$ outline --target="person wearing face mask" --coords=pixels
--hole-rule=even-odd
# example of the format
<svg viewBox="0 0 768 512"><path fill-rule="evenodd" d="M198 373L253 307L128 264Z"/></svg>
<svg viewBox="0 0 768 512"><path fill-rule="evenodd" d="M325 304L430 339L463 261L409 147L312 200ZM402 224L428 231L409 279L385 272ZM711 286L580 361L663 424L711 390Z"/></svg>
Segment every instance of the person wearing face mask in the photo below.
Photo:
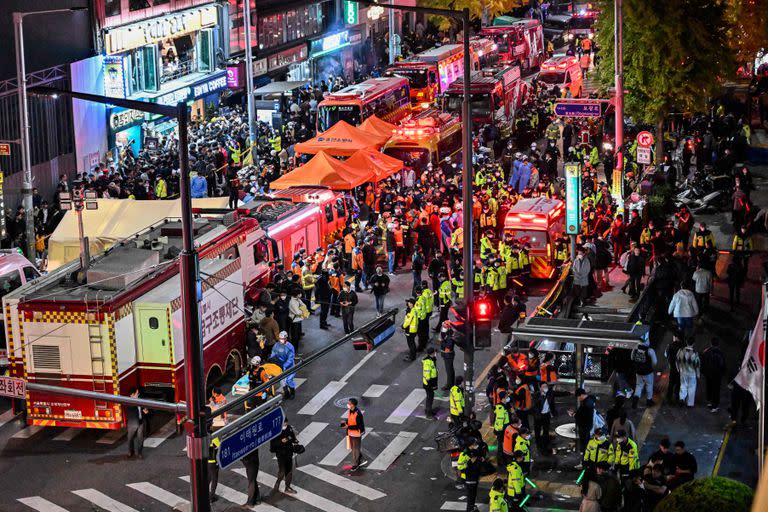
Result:
<svg viewBox="0 0 768 512"><path fill-rule="evenodd" d="M358 298L356 292L352 290L350 281L345 281L341 292L338 299L341 307L341 312L344 330L345 334L349 334L355 330L354 323L354 318L355 308L358 303Z"/></svg>
<svg viewBox="0 0 768 512"><path fill-rule="evenodd" d="M384 311L384 303L385 297L389 292L390 280L389 276L385 275L381 266L377 266L375 273L368 281L368 283L372 288L372 292L374 296L378 316L382 315Z"/></svg>
<svg viewBox="0 0 768 512"><path fill-rule="evenodd" d="M554 415L554 393L547 382L541 382L539 386L539 392L534 396L533 412L535 440L539 452L543 454L549 454L551 451L549 434L551 419Z"/></svg>
<svg viewBox="0 0 768 512"><path fill-rule="evenodd" d="M356 398L350 398L347 405L348 411L348 415L347 420L341 423L341 427L346 429L346 436L347 448L351 451L352 463L351 470L355 471L366 462L362 462L361 449L361 445L362 437L365 433L365 429L363 415L358 407L358 402Z"/></svg>
<svg viewBox="0 0 768 512"><path fill-rule="evenodd" d="M595 430L594 437L588 441L583 458L583 468L589 470L594 470L598 463L603 463L608 461L608 454L611 447L611 443L606 437L605 432L601 427Z"/></svg>
<svg viewBox="0 0 768 512"><path fill-rule="evenodd" d="M422 384L426 392L425 412L426 417L432 419L435 417L435 412L433 408L435 389L437 388L438 376L437 368L435 362L435 349L431 347L427 350L427 354L422 361Z"/></svg>
<svg viewBox="0 0 768 512"><path fill-rule="evenodd" d="M462 387L463 383L463 377L461 376L455 378L455 384L450 388L449 399L451 421L454 426L460 424L461 418L465 413L465 402L464 391Z"/></svg>
<svg viewBox="0 0 768 512"><path fill-rule="evenodd" d="M513 394L514 403L517 414L525 428L529 428L529 414L532 409L532 398L530 388L528 384L524 382L520 376L518 376L515 381L515 388Z"/></svg>
<svg viewBox="0 0 768 512"><path fill-rule="evenodd" d="M454 336L450 321L446 321L442 322L440 330L440 349L446 372L446 384L441 388L445 391L449 390L455 380L454 360L455 356L455 347Z"/></svg>
<svg viewBox="0 0 768 512"><path fill-rule="evenodd" d="M621 430L616 433L616 444L610 447L608 453L608 463L613 465L617 473L622 481L628 478L630 471L639 469L639 464L638 451L636 443L628 437L626 431Z"/></svg>
<svg viewBox="0 0 768 512"><path fill-rule="evenodd" d="M288 341L288 336L287 332L283 331L279 335L279 342L274 345L270 358L273 361L281 367L284 372L293 367L295 363L295 351L293 346ZM284 391L286 399L294 399L296 386L293 373L285 379L285 387Z"/></svg>
<svg viewBox="0 0 768 512"><path fill-rule="evenodd" d="M278 493L280 483L285 479L285 492L291 494L295 494L296 490L291 487L293 468L294 445L298 444L298 440L286 417L284 420L281 433L276 437L270 441L270 452L274 453L277 459L278 465L278 474L271 494L274 495Z"/></svg>
<svg viewBox="0 0 768 512"><path fill-rule="evenodd" d="M579 305L583 305L587 298L589 290L589 279L592 269L589 259L585 257L585 251L583 247L577 247L576 256L572 266L573 280L573 292L575 299Z"/></svg>

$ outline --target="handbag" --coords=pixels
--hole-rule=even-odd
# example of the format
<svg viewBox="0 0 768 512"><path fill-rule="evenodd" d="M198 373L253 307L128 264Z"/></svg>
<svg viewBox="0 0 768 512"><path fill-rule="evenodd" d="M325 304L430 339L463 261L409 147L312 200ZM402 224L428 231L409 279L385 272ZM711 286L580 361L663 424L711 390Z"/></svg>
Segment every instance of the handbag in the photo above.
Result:
<svg viewBox="0 0 768 512"><path fill-rule="evenodd" d="M295 443L292 447L293 453L299 455L297 454L302 454L306 451L305 446L299 443Z"/></svg>

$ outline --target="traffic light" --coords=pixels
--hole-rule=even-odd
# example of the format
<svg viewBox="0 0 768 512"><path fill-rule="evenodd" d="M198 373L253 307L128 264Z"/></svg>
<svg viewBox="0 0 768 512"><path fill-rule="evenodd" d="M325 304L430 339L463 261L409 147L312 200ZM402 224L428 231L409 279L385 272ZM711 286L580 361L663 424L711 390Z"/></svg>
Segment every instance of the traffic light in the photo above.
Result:
<svg viewBox="0 0 768 512"><path fill-rule="evenodd" d="M493 307L491 301L487 298L483 297L477 299L474 304L474 315L472 319L474 330L474 342L475 348L489 348L491 345L491 330L493 315Z"/></svg>

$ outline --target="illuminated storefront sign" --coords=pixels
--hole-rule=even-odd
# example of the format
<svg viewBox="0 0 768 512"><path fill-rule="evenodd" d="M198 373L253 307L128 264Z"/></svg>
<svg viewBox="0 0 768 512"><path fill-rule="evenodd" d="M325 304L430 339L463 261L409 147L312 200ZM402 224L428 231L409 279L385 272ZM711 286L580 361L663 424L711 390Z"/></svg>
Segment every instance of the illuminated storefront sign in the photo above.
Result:
<svg viewBox="0 0 768 512"><path fill-rule="evenodd" d="M128 126L144 121L145 116L144 112L136 110L118 110L111 113L109 117L109 123L112 130L117 131Z"/></svg>
<svg viewBox="0 0 768 512"><path fill-rule="evenodd" d="M350 45L349 36L349 31L346 30L341 32L331 35L325 37L311 42L311 51L310 53L312 57L317 57L327 53L329 53Z"/></svg>
<svg viewBox="0 0 768 512"><path fill-rule="evenodd" d="M104 38L105 49L107 54L119 53L146 45L156 43L164 39L178 36L198 31L204 28L215 26L218 22L218 11L216 5L207 5L207 6L191 9L111 29L105 31Z"/></svg>
<svg viewBox="0 0 768 512"><path fill-rule="evenodd" d="M124 65L123 56L108 56L104 58L104 87L106 96L118 98L125 98L126 92Z"/></svg>
<svg viewBox="0 0 768 512"><path fill-rule="evenodd" d="M216 76L198 84L181 88L162 95L155 98L150 98L149 101L164 105L175 105L179 102L185 101L203 96L227 87L227 77L226 73L221 73Z"/></svg>
<svg viewBox="0 0 768 512"><path fill-rule="evenodd" d="M566 189L566 233L570 235L575 235L580 233L581 225L581 165L578 163L565 163Z"/></svg>
<svg viewBox="0 0 768 512"><path fill-rule="evenodd" d="M278 53L267 58L268 62L268 70L271 71L305 60L308 55L307 46L303 44L296 47Z"/></svg>

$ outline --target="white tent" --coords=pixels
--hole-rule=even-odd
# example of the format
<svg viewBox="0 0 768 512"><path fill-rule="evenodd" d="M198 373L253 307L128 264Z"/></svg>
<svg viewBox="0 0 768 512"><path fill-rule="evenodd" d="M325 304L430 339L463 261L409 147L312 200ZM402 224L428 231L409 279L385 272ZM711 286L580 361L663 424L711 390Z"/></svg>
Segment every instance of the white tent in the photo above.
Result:
<svg viewBox="0 0 768 512"><path fill-rule="evenodd" d="M181 214L181 200L147 200L117 199L98 199L98 210L86 210L82 211L84 231L89 240L90 254L94 256L105 251L118 242L166 218L179 218ZM47 271L50 271L80 257L80 247L76 212L67 211L49 240ZM227 197L192 199L193 208L227 208Z"/></svg>

